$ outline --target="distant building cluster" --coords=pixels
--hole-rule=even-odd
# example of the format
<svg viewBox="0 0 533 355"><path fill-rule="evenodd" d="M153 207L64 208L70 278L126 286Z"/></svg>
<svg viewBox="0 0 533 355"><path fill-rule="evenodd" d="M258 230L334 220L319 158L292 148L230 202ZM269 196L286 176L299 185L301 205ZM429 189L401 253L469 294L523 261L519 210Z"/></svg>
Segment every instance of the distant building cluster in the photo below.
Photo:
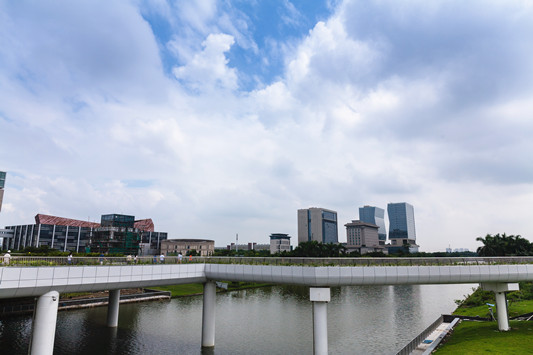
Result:
<svg viewBox="0 0 533 355"><path fill-rule="evenodd" d="M347 242L345 246L348 252L356 251L362 254L372 252L397 253L402 251L417 252L415 223L413 206L405 202L399 203L388 203L387 210L389 221L389 229L388 238L390 243L386 245L387 237L384 209L374 206L364 206L359 208L359 220L354 220L349 223L345 224L346 230ZM332 210L315 207L305 209L299 209L297 214L298 228L298 243L313 241L324 243L338 243L338 235L337 212Z"/></svg>
<svg viewBox="0 0 533 355"><path fill-rule="evenodd" d="M34 224L7 226L6 230L11 232L3 238L2 249L8 249L19 250L28 247L38 247L46 246L51 249L57 249L61 251L109 253L121 253L139 255L147 255L159 253L161 240L167 240L167 232L154 232L154 225L151 219L135 220L134 216L117 214L101 215L101 223L90 222L41 214L36 214Z"/></svg>
<svg viewBox="0 0 533 355"><path fill-rule="evenodd" d="M192 254L204 256L212 256L215 250L215 241L208 239L168 239L167 232L155 232L152 219L135 219L133 215L113 214L102 215L99 223L41 214L36 214L34 224L8 226L0 230L0 237L2 249L20 250L29 247L46 247L63 251L107 253L120 253L136 255L153 255L161 253L165 255ZM417 252L415 221L413 205L405 202L387 204L387 211L389 223L388 235L385 223L385 210L379 207L366 205L359 208L359 218L345 224L347 241L344 245L347 251L363 254L375 252L390 253L398 253L404 251ZM316 207L297 210L298 244L305 242L339 243L337 211ZM268 250L272 255L292 250L289 234L271 233L269 244L259 244L255 242L244 244L238 244L238 234L235 243L230 244L224 249L233 251ZM3 200L6 174L0 170L0 212ZM468 252L468 249L456 249L452 252ZM452 249L447 247L446 252L451 253Z"/></svg>

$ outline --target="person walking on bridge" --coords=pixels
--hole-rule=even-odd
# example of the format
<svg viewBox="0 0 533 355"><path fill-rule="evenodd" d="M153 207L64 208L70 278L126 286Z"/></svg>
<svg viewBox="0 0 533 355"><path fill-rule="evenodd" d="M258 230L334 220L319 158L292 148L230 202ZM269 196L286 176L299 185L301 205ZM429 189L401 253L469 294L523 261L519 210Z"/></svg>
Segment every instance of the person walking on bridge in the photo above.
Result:
<svg viewBox="0 0 533 355"><path fill-rule="evenodd" d="M10 264L11 256L11 250L8 250L6 254L5 252L3 259L3 263L6 265L9 265Z"/></svg>

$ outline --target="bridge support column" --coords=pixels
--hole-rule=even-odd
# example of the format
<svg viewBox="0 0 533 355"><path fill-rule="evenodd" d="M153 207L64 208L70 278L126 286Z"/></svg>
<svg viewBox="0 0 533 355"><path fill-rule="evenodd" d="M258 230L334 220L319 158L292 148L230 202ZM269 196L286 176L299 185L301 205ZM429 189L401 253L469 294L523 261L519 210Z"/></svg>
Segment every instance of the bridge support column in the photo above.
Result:
<svg viewBox="0 0 533 355"><path fill-rule="evenodd" d="M110 327L117 327L118 325L119 308L120 298L120 289L118 290L111 290L109 291L107 320L107 326Z"/></svg>
<svg viewBox="0 0 533 355"><path fill-rule="evenodd" d="M498 327L500 331L507 331L511 328L509 326L508 313L507 302L505 292L519 290L519 283L482 283L481 286L483 290L490 291L494 292L496 301Z"/></svg>
<svg viewBox="0 0 533 355"><path fill-rule="evenodd" d="M313 349L314 355L328 355L327 315L327 304L330 300L330 288L322 288L310 287L310 300L313 304Z"/></svg>
<svg viewBox="0 0 533 355"><path fill-rule="evenodd" d="M216 285L214 281L209 281L205 283L204 282L203 300L202 327L202 347L215 347L215 313L216 291Z"/></svg>
<svg viewBox="0 0 533 355"><path fill-rule="evenodd" d="M55 335L57 316L59 297L59 293L56 291L51 291L38 298L34 314L32 335L31 342L31 355L52 355L53 353Z"/></svg>

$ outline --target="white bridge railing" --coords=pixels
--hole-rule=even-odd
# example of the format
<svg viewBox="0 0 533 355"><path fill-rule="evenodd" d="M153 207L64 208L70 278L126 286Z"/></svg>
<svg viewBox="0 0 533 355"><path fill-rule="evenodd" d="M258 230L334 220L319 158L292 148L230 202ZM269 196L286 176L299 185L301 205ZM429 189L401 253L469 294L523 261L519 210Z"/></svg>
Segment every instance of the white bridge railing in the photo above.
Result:
<svg viewBox="0 0 533 355"><path fill-rule="evenodd" d="M141 256L136 258L132 256L112 257L105 256L101 257L74 257L70 258L63 256L15 256L7 260L0 255L1 266L33 267L54 266L66 265L70 266L93 265L131 265L195 263L214 264L241 264L250 265L307 266L442 266L465 265L533 264L533 256L495 257L457 257L411 258L407 257L395 258L391 257L375 258L360 257L356 258L347 258L343 257L335 258L277 257L229 257L201 256L183 256L181 260L176 256L167 256L162 260L157 256Z"/></svg>

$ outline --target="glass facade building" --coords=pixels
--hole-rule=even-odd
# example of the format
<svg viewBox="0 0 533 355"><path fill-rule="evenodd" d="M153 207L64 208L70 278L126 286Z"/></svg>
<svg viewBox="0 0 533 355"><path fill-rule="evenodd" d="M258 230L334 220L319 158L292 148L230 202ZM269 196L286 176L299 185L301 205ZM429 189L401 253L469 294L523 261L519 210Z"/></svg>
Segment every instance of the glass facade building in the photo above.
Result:
<svg viewBox="0 0 533 355"><path fill-rule="evenodd" d="M28 225L7 226L6 229L11 230L13 234L8 243L4 243L3 249L20 250L30 246L34 247L47 246L52 249L63 251L85 252L89 241L93 232L93 228L88 227L42 224L32 224Z"/></svg>
<svg viewBox="0 0 533 355"><path fill-rule="evenodd" d="M317 241L323 243L338 243L338 236L337 213L336 211L313 207L308 209L302 209L298 210L298 243L313 241Z"/></svg>
<svg viewBox="0 0 533 355"><path fill-rule="evenodd" d="M412 205L404 202L400 203L388 203L387 209L389 220L389 239L404 239L412 241L416 240L415 222L414 215L414 209Z"/></svg>
<svg viewBox="0 0 533 355"><path fill-rule="evenodd" d="M387 237L385 222L385 213L384 209L378 207L372 206L365 206L359 208L359 220L366 223L370 223L378 226L378 236L380 245L384 245L386 241Z"/></svg>
<svg viewBox="0 0 533 355"><path fill-rule="evenodd" d="M62 251L85 252L113 252L136 253L140 251L142 255L159 253L162 241L168 238L167 232L154 232L152 219L136 221L134 216L121 215L117 214L102 215L101 223L90 222L39 214L35 216L36 224L9 226L5 227L9 233L1 248L15 250L19 250L29 247L36 247L45 246Z"/></svg>

